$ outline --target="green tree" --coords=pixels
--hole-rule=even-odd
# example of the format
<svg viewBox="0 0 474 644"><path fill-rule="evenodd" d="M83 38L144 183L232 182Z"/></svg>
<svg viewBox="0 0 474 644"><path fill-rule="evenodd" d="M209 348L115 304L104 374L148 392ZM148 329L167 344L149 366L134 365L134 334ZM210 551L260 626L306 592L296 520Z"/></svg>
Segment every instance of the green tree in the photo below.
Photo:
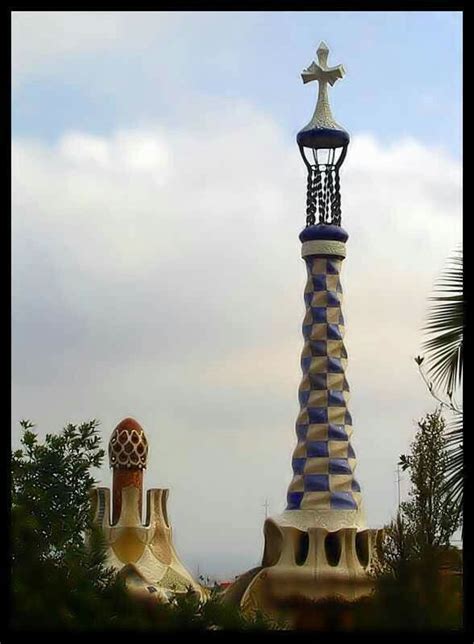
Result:
<svg viewBox="0 0 474 644"><path fill-rule="evenodd" d="M99 624L102 618L98 610L102 591L119 590L120 583L105 565L105 552L102 536L91 523L88 494L95 482L90 472L91 468L100 466L104 455L95 421L78 425L68 424L59 435L47 434L42 444L30 421L22 421L21 448L13 452L11 461L12 473L12 628L43 628L52 629L77 628ZM89 533L89 544L86 548L84 536Z"/></svg>
<svg viewBox="0 0 474 644"><path fill-rule="evenodd" d="M39 442L37 434L33 430L34 425L28 421L21 421L23 435L21 440L22 448L12 453L12 507L14 519L19 512L30 519L30 525L36 532L35 546L37 555L40 560L50 560L58 563L67 562L73 553L83 552L84 533L91 528L88 494L95 482L90 473L91 467L99 467L103 459L104 451L100 446L100 439L97 433L97 422L93 421L77 426L70 424L59 435L47 434L43 445ZM14 550L14 564L16 558Z"/></svg>
<svg viewBox="0 0 474 644"><path fill-rule="evenodd" d="M461 383L463 371L463 339L464 317L463 276L463 262L462 251L458 250L450 259L448 265L437 282L433 294L430 298L431 304L425 329L427 336L423 343L427 367L427 375L437 389L449 395L457 389Z"/></svg>
<svg viewBox="0 0 474 644"><path fill-rule="evenodd" d="M376 558L373 565L374 571L376 575L389 574L395 575L399 573L400 568L412 561L414 552L411 532L408 528L407 521L403 513L399 510L395 519L383 528L383 556Z"/></svg>
<svg viewBox="0 0 474 644"><path fill-rule="evenodd" d="M454 503L447 492L445 485L448 456L444 435L445 423L439 409L421 419L409 454L400 456L400 463L403 469L409 472L411 485L409 499L401 504L396 519L384 528L384 539L379 559L374 570L376 592L372 600L361 602L356 611L358 627L365 628L408 630L445 629L461 628L462 613L460 563L459 552L450 546L450 538L460 524L460 518L453 509ZM455 568L446 574L447 563L451 565L454 560Z"/></svg>
<svg viewBox="0 0 474 644"><path fill-rule="evenodd" d="M415 358L421 374L433 396L451 416L446 435L446 442L448 449L448 464L446 472L446 488L455 505L454 509L459 517L462 512L463 486L463 410L457 396L461 386L463 373L463 341L464 319L463 274L463 260L462 251L458 251L451 258L447 267L436 285L429 309L427 322L424 328L426 336L422 346L425 355Z"/></svg>
<svg viewBox="0 0 474 644"><path fill-rule="evenodd" d="M444 436L446 424L439 409L432 413L428 414L418 422L418 430L412 443L410 456L400 456L400 463L403 470L408 470L411 482L409 500L401 503L401 513L406 522L410 546L414 555L419 558L436 549L449 547L451 537L460 525L460 518L454 507L455 503L447 492L445 484L449 463L449 456Z"/></svg>
<svg viewBox="0 0 474 644"><path fill-rule="evenodd" d="M11 629L16 630L206 630L213 629L254 630L268 629L272 625L261 618L245 619L236 607L224 605L215 590L207 603L200 602L193 593L178 595L168 604L159 604L152 598L146 602L138 602L129 595L120 576L106 566L105 545L101 531L92 522L89 503L89 491L96 483L91 473L92 468L100 467L104 457L96 420L78 425L69 424L58 434L48 434L41 443L30 421L22 421L21 448L12 452L12 545L11 552L12 594Z"/></svg>

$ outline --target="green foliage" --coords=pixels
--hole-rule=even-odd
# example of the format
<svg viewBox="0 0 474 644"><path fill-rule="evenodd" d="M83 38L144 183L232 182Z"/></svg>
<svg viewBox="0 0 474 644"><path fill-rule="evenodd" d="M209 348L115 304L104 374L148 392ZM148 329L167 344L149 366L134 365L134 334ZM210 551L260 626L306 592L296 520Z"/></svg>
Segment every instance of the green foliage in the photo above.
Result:
<svg viewBox="0 0 474 644"><path fill-rule="evenodd" d="M463 369L463 338L464 316L463 277L463 260L462 251L458 251L450 259L449 265L443 273L435 288L435 293L430 299L432 304L429 310L427 323L424 329L429 333L423 344L426 355L426 361L428 365L428 375L436 387L450 395L461 382Z"/></svg>
<svg viewBox="0 0 474 644"><path fill-rule="evenodd" d="M446 491L445 483L449 460L444 433L446 424L439 409L419 421L417 433L411 447L410 457L402 456L399 461L403 468L409 471L411 483L408 501L401 504L401 512L405 522L411 549L415 557L423 557L435 548L449 547L449 539L460 525L460 518L454 507L454 503Z"/></svg>
<svg viewBox="0 0 474 644"><path fill-rule="evenodd" d="M271 627L261 618L245 620L237 608L223 603L215 589L208 602L200 602L192 591L177 596L168 604L159 604L151 595L148 601L137 601L128 594L120 577L106 566L105 545L102 533L92 522L89 503L89 491L95 483L90 470L101 466L105 454L100 444L97 420L77 425L68 424L58 435L48 434L41 443L30 421L22 421L21 448L12 453L12 607L10 627L14 630L133 630L259 630Z"/></svg>
<svg viewBox="0 0 474 644"><path fill-rule="evenodd" d="M464 298L463 293L463 257L461 249L453 255L447 268L436 285L434 294L430 299L432 303L429 309L427 323L424 329L427 335L423 343L425 357L417 356L415 360L431 394L451 416L446 436L448 449L448 465L446 473L446 489L454 503L454 510L459 518L462 513L463 489L463 415L462 404L456 403L456 394L462 384L463 368ZM427 377L421 367L424 361L427 369Z"/></svg>
<svg viewBox="0 0 474 644"><path fill-rule="evenodd" d="M22 421L23 434L21 440L21 448L12 453L12 617L12 628L48 629L79 628L86 618L91 624L100 619L97 608L102 590L118 585L114 574L104 566L105 552L102 536L91 524L88 493L95 482L89 471L93 467L99 467L104 456L97 429L98 423L94 421L77 426L68 424L59 435L47 434L42 444L29 421ZM89 547L85 547L84 536L89 533Z"/></svg>
<svg viewBox="0 0 474 644"><path fill-rule="evenodd" d="M417 432L411 446L411 454L400 457L400 466L410 474L411 487L408 501L402 503L397 518L384 528L384 538L380 556L373 569L375 588L374 596L357 604L355 611L357 627L362 628L406 630L449 630L462 628L462 564L458 550L450 546L449 539L461 523L453 507L453 501L446 492L445 481L448 459L444 435L445 424L439 409L419 420Z"/></svg>
<svg viewBox="0 0 474 644"><path fill-rule="evenodd" d="M372 596L359 601L354 607L354 628L364 630L387 630L396 631L457 630L462 628L462 576L457 574L447 574L443 569L444 559L440 553L433 557L420 560L401 560L392 574L385 573L377 577L375 592Z"/></svg>
<svg viewBox="0 0 474 644"><path fill-rule="evenodd" d="M97 431L98 422L94 421L77 426L68 424L59 435L47 434L44 443L40 443L31 423L27 421L22 421L23 433L21 443L23 447L12 454L12 510L14 515L21 514L28 522L35 535L35 554L42 560L64 562L77 553L82 552L84 532L91 527L88 494L95 481L89 472L92 467L100 467L105 452L100 447L100 438Z"/></svg>
<svg viewBox="0 0 474 644"><path fill-rule="evenodd" d="M456 407L451 406L452 417L447 428L446 439L446 444L448 452L448 466L446 472L446 481L445 486L448 498L452 500L455 512L462 522L463 494L463 410Z"/></svg>
<svg viewBox="0 0 474 644"><path fill-rule="evenodd" d="M176 595L170 604L155 605L150 612L151 620L148 627L163 630L223 630L238 631L269 630L274 626L260 614L253 617L244 617L237 607L224 601L216 585L212 590L209 597L206 601L202 601L190 590L185 594Z"/></svg>

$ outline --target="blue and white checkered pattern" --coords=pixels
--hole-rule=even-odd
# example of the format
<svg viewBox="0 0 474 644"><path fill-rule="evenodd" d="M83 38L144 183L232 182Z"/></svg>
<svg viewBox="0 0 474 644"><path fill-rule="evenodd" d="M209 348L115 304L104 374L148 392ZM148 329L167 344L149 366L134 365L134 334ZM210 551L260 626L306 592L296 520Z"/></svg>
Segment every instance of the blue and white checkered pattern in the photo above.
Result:
<svg viewBox="0 0 474 644"><path fill-rule="evenodd" d="M344 321L341 310L342 292L339 275L342 259L333 256L325 257L311 255L305 258L308 274L304 296L306 307L306 313L303 323L303 334L305 342L301 358L303 379L299 388L300 411L296 424L297 444L292 461L294 476L288 490L288 510L301 509L312 509L357 510L361 502L360 488L353 474L356 464L356 458L350 442L352 431L352 420L347 408L349 388L345 375L347 356L343 341L344 331Z"/></svg>

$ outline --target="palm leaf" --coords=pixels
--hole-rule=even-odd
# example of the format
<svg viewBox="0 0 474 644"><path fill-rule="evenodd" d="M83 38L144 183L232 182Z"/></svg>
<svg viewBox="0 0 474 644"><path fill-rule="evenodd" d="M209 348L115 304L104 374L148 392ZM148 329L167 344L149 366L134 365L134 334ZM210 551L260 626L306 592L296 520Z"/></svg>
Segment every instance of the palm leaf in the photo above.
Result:
<svg viewBox="0 0 474 644"><path fill-rule="evenodd" d="M445 473L445 488L448 502L452 503L453 510L459 519L462 512L463 496L463 475L464 471L463 446L463 414L461 409L457 409L453 411L452 418L448 424L445 436L445 440L448 451L448 461Z"/></svg>
<svg viewBox="0 0 474 644"><path fill-rule="evenodd" d="M435 285L434 295L430 298L431 304L424 329L426 337L422 345L425 354L427 374L436 389L448 395L452 402L452 395L461 383L463 372L463 339L464 317L463 276L463 259L462 250L458 250L452 256L447 267ZM445 473L445 489L448 502L452 503L453 510L459 518L462 512L463 494L463 411L455 404L445 405L452 410L452 417L446 429L445 439L448 452L448 461Z"/></svg>
<svg viewBox="0 0 474 644"><path fill-rule="evenodd" d="M463 265L462 250L458 250L450 259L448 267L437 282L435 286L435 294L429 299L432 303L428 311L427 322L424 328L427 336L422 345L426 360L427 374L437 388L449 394L461 383L463 370L463 338L464 316L463 279Z"/></svg>

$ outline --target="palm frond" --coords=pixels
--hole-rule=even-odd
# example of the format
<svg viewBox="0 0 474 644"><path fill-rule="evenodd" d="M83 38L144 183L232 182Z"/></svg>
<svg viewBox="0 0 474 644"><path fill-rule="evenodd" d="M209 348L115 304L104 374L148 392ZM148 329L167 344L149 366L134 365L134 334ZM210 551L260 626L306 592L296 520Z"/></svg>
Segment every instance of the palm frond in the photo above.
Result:
<svg viewBox="0 0 474 644"><path fill-rule="evenodd" d="M446 445L448 449L448 462L445 474L445 488L447 495L447 500L453 504L453 510L459 517L462 511L463 495L463 476L464 470L463 466L464 462L463 455L463 415L461 410L456 410L447 426L447 430L445 436Z"/></svg>
<svg viewBox="0 0 474 644"><path fill-rule="evenodd" d="M452 415L446 429L445 438L448 455L447 465L445 473L445 489L448 501L459 519L462 513L463 495L463 418L462 409L455 403L452 397L462 381L463 367L464 298L463 293L463 257L462 250L457 250L449 260L448 265L435 285L434 293L430 298L430 305L424 330L425 338L422 345L429 384L430 390L437 400L442 400L435 394L435 389L450 397L450 404L441 401L445 408L451 409Z"/></svg>
<svg viewBox="0 0 474 644"><path fill-rule="evenodd" d="M463 277L463 265L462 250L458 250L452 256L447 267L435 286L435 294L429 299L432 303L429 309L426 323L424 330L427 336L422 345L426 360L427 374L437 388L447 393L451 392L461 383L463 370L463 338L464 316Z"/></svg>

